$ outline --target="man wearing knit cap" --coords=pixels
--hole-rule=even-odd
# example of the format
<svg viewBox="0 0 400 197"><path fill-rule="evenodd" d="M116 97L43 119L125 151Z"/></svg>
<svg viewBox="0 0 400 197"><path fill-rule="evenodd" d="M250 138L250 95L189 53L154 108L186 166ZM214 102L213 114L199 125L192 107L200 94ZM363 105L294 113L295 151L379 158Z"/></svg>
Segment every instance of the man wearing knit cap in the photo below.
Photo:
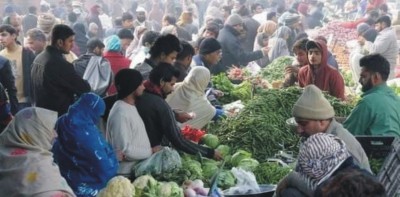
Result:
<svg viewBox="0 0 400 197"><path fill-rule="evenodd" d="M119 162L119 168L117 173L124 176L131 177L131 170L136 163L151 156L152 150L145 126L142 119L137 110L136 105L136 100L143 94L144 88L143 83L143 78L140 73L140 72L133 69L122 69L115 75L115 83L117 90L118 101L115 102L110 112L107 124L106 140L112 145L118 156Z"/></svg>
<svg viewBox="0 0 400 197"><path fill-rule="evenodd" d="M386 82L390 72L390 64L381 54L372 54L363 57L360 61L361 70L359 83L362 85L363 94L361 99L343 124L345 128L355 135L371 135L400 136L400 99L390 87L388 87Z"/></svg>
<svg viewBox="0 0 400 197"><path fill-rule="evenodd" d="M260 59L263 57L268 55L269 48L265 47L260 50L254 51L255 52L249 51L245 51L240 44L240 36L243 31L243 21L241 17L236 14L232 14L234 15L229 16L226 21L224 26L221 30L218 36L218 40L221 45L222 49L222 58L220 63L211 70L213 74L217 74L221 72L225 72L226 70L234 65L237 66L246 66L249 62Z"/></svg>
<svg viewBox="0 0 400 197"><path fill-rule="evenodd" d="M329 102L324 96L321 90L314 85L309 85L304 90L302 94L293 107L292 112L297 124L297 133L306 139L307 139L314 135L323 133L326 134L333 135L344 141L348 151L353 158L356 165L365 170L370 171L369 161L362 147L352 134L345 129L340 123L336 122L334 109ZM280 191L284 190L287 186L288 183L294 183L297 185L303 185L306 189L307 187L303 180L295 176L289 175L279 183L278 187Z"/></svg>
<svg viewBox="0 0 400 197"><path fill-rule="evenodd" d="M195 66L203 66L207 68L211 71L216 64L220 61L222 52L221 50L221 46L217 40L213 38L205 38L200 44L199 50L199 54L194 56L192 62L192 67ZM211 83L207 86L212 89L211 90L210 95L207 95L210 102L214 105L220 105L216 98L223 96L223 92L214 88L212 88L212 84Z"/></svg>
<svg viewBox="0 0 400 197"><path fill-rule="evenodd" d="M329 66L327 62L328 58L328 52L326 44L322 41L319 40L315 41L309 40L306 45L307 53L309 64L300 68L298 75L298 81L300 87L304 87L311 84L315 85L323 91L327 91L331 95L343 100L345 99L344 92L344 81L340 73L336 70Z"/></svg>

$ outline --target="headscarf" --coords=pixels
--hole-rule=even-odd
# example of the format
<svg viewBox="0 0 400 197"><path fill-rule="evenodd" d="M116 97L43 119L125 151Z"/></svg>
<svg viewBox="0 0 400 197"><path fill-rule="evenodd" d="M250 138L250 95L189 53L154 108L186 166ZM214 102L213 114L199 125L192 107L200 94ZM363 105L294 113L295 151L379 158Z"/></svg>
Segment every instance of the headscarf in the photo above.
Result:
<svg viewBox="0 0 400 197"><path fill-rule="evenodd" d="M105 50L108 51L120 52L121 50L121 42L118 36L114 35L111 36L106 38L105 41Z"/></svg>
<svg viewBox="0 0 400 197"><path fill-rule="evenodd" d="M74 104L70 106L68 112L59 118L56 127L58 137L52 149L56 161L59 165L61 170L61 174L65 177L68 183L74 191L77 196L95 196L117 172L118 164L116 157L110 145L107 143L96 125L105 109L105 103L100 97L93 93L85 93Z"/></svg>
<svg viewBox="0 0 400 197"><path fill-rule="evenodd" d="M277 25L274 21L268 20L259 27L257 32L260 33L265 32L270 36L272 36L275 32L277 29Z"/></svg>
<svg viewBox="0 0 400 197"><path fill-rule="evenodd" d="M339 138L331 134L322 133L318 133L309 137L302 145L299 151L298 162L295 170L306 178L314 182L313 187L315 187L318 182L327 178L347 159L351 156L344 142Z"/></svg>
<svg viewBox="0 0 400 197"><path fill-rule="evenodd" d="M277 58L282 56L286 56L290 55L289 52L289 50L287 40L284 39L286 35L288 37L290 36L292 32L290 28L286 26L281 26L275 33L273 36L274 37L270 39L269 44L271 48L270 52L269 50L269 55L270 61L272 61Z"/></svg>
<svg viewBox="0 0 400 197"><path fill-rule="evenodd" d="M88 38L86 32L85 27L83 23L75 23L73 26L73 30L75 34L75 42L79 49L77 52L76 50L77 56L85 54L87 51L87 43L89 39Z"/></svg>
<svg viewBox="0 0 400 197"><path fill-rule="evenodd" d="M22 110L16 114L14 118L6 128L0 135L0 157L2 160L0 163L0 196L36 196L34 195L48 196L65 193L69 196L75 196L65 180L60 174L59 168L53 161L52 153L49 151L52 145L51 142L55 136L54 129L57 118L57 112L41 108L30 107Z"/></svg>
<svg viewBox="0 0 400 197"><path fill-rule="evenodd" d="M197 115L192 119L184 124L192 126L194 128L201 129L215 116L216 110L210 103L206 97L205 92L206 88L210 81L210 73L208 69L202 66L198 66L191 69L191 70L182 83L178 83L174 85L175 90L168 96L166 100L172 109L177 109L182 110L188 112L193 112ZM181 125L182 128L184 125Z"/></svg>

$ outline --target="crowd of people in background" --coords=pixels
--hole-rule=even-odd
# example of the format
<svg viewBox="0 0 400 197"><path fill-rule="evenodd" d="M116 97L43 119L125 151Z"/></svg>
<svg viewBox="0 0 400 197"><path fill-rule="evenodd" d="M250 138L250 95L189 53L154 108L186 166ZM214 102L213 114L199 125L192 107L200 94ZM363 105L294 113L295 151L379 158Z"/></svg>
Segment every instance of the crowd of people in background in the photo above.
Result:
<svg viewBox="0 0 400 197"><path fill-rule="evenodd" d="M296 60L285 68L284 87L299 85L312 93L301 96L292 113L304 130L311 121L321 126L312 133L307 133L311 127L299 133L308 137L316 133L328 133L327 136L316 136L338 147L342 156L334 165L341 165L347 160L346 169L359 176L370 178L368 160L350 133L366 135L378 134L400 136L400 101L386 85L386 81L395 78L395 67L399 64L400 14L393 13L386 0L337 0L333 1L311 0L132 0L97 0L89 3L84 0L41 0L39 4L28 6L26 10L12 0L8 0L1 11L0 32L0 129L0 157L5 158L0 165L0 194L9 194L33 196L38 194L72 196L95 196L113 176L121 175L134 179L131 168L169 145L189 154L201 153L205 157L221 160L221 154L216 150L198 145L184 138L179 131L187 124L202 130L210 120L216 121L225 115L218 100L224 93L214 87L211 81L211 76L224 72L233 66L242 67L254 63L262 68L281 56L294 56ZM332 6L350 22L345 25L358 30L358 48L349 58L356 66L351 67L356 82L360 82L365 95L342 126L334 120L333 108L321 96L321 90L341 100L346 100L344 81L338 69L338 64L328 47L326 35L311 38L307 34L308 30L321 27L327 22L327 6ZM316 182L322 177L315 178L299 161L298 168L305 170L303 176L313 180L308 189L327 192L340 173L329 182L317 188ZM15 188L18 182L29 180L25 188ZM358 165L367 172L360 173L353 165ZM306 144L311 144L319 139L309 138ZM344 150L343 144L352 144L349 150ZM317 107L323 111L312 111ZM315 98L302 98L311 95Z"/></svg>

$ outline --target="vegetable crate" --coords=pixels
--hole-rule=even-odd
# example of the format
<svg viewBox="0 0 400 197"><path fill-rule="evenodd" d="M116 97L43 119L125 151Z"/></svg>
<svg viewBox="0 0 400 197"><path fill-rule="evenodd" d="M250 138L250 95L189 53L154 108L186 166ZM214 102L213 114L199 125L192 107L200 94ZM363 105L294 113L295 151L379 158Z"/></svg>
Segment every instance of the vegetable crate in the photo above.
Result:
<svg viewBox="0 0 400 197"><path fill-rule="evenodd" d="M378 172L378 177L379 181L383 184L386 190L387 196L393 197L397 197L400 196L400 139L396 138L393 142L391 146L391 149L388 156L387 156L379 173Z"/></svg>

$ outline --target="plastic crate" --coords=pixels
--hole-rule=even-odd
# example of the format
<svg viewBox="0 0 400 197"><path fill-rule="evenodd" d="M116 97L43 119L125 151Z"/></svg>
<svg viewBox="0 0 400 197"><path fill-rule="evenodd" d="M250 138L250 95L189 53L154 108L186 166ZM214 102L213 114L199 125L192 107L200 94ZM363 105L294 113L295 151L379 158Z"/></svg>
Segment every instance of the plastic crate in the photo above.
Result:
<svg viewBox="0 0 400 197"><path fill-rule="evenodd" d="M359 141L365 152L368 157L376 159L384 159L388 156L391 151L393 142L395 138L396 137L390 136L368 136L360 135L354 137Z"/></svg>
<svg viewBox="0 0 400 197"><path fill-rule="evenodd" d="M400 196L400 139L396 138L393 142L391 146L391 149L383 164L381 169L377 176L379 181L384 185L388 197L396 197Z"/></svg>

